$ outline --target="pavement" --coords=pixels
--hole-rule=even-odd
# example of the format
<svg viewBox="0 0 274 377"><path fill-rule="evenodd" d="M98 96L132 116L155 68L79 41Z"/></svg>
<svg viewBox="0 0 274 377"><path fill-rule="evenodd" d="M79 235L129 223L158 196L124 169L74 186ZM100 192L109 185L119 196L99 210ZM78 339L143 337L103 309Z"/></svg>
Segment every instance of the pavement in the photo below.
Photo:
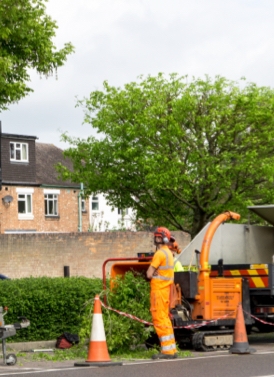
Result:
<svg viewBox="0 0 274 377"><path fill-rule="evenodd" d="M13 366L9 365L5 365L3 361L3 354L0 346L0 371L8 369L10 371L14 371L19 369L30 370L40 370L60 368L67 368L74 367L74 362L85 362L81 359L73 360L51 361L53 360L33 360L33 356L35 352L49 352L50 355L55 349L56 340L52 340L48 341L27 342L11 343L6 343L6 355L13 353L16 355L19 353L24 353L24 355L17 356L17 363Z"/></svg>

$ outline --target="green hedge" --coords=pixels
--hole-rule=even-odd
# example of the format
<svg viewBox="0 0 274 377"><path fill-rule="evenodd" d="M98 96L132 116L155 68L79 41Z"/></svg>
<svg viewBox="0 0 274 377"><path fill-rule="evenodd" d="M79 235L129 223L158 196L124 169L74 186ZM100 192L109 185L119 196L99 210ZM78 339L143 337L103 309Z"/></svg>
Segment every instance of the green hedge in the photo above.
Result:
<svg viewBox="0 0 274 377"><path fill-rule="evenodd" d="M98 278L91 279L82 277L60 278L52 278L43 277L39 278L27 278L11 280L0 280L0 306L4 307L8 306L8 313L4 316L5 324L11 324L18 321L18 316L26 316L30 321L30 326L25 329L18 330L16 335L7 339L8 342L37 341L55 339L65 331L67 332L79 334L84 314L87 309L85 304L102 291L102 280Z"/></svg>

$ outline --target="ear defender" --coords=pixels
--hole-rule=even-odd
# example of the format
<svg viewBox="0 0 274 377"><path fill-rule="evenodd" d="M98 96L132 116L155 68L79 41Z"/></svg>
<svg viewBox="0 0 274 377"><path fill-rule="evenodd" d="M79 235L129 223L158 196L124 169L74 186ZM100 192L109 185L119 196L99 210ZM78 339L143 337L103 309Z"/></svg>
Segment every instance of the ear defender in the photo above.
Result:
<svg viewBox="0 0 274 377"><path fill-rule="evenodd" d="M165 244L169 243L169 241L167 237L165 236L161 239L163 239L163 243Z"/></svg>

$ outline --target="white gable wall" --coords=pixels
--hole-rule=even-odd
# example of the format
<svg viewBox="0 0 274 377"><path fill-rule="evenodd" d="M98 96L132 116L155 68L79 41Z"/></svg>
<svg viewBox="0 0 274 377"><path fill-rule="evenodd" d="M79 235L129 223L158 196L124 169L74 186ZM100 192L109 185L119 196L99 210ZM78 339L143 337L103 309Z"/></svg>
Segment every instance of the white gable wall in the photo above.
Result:
<svg viewBox="0 0 274 377"><path fill-rule="evenodd" d="M118 208L112 208L108 205L104 195L102 194L97 194L95 198L98 198L98 209L93 209L96 205L96 201L94 200L94 196L90 196L89 201L90 225L90 231L103 231L123 229L131 230L136 231L135 227L133 223L133 219L135 218L133 210L129 208L123 216L120 212L119 214Z"/></svg>

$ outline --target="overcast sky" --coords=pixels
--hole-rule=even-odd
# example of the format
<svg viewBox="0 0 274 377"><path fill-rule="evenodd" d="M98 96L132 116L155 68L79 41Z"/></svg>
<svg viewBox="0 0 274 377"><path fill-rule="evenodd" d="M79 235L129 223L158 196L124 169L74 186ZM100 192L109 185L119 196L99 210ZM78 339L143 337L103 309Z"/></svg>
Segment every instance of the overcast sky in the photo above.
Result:
<svg viewBox="0 0 274 377"><path fill-rule="evenodd" d="M274 0L268 0L82 0L49 0L47 5L48 13L59 25L55 42L59 49L66 42L71 42L75 47L75 53L69 56L65 66L58 69L58 79L40 77L35 73L31 73L31 87L35 90L30 95L0 114L3 132L37 136L40 142L51 143L64 149L69 146L59 141L61 133L67 131L69 135L84 138L94 133L90 125L83 125L83 109L75 108L77 96L80 100L94 90L101 89L103 81L107 80L111 85L122 86L128 82L135 81L139 75L155 75L159 72L202 77L207 73L211 76L220 75L232 80L238 80L244 76L248 82L254 82L258 85L274 87Z"/></svg>

